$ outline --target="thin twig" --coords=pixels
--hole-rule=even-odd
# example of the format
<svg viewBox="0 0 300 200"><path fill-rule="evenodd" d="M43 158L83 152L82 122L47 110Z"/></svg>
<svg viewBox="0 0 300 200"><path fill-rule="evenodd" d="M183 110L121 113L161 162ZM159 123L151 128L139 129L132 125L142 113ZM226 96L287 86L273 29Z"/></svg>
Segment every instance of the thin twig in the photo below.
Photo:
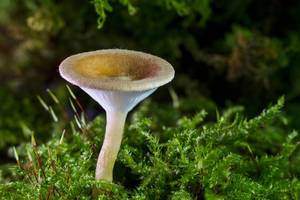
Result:
<svg viewBox="0 0 300 200"><path fill-rule="evenodd" d="M63 108L60 102L53 92L49 89L47 89L47 91L52 99L58 106L60 110L63 115L64 119L65 117L66 122L70 121L70 120L67 114Z"/></svg>
<svg viewBox="0 0 300 200"><path fill-rule="evenodd" d="M67 185L69 185L70 173L70 168L68 168L68 172L67 181Z"/></svg>
<svg viewBox="0 0 300 200"><path fill-rule="evenodd" d="M36 172L35 168L33 164L33 160L29 151L28 149L27 152L29 163L29 167L28 168L30 172L35 178L37 183L39 183L39 182Z"/></svg>
<svg viewBox="0 0 300 200"><path fill-rule="evenodd" d="M37 148L34 149L34 154L38 162L38 166L41 170L43 174L43 177L46 178L45 171L44 173L44 169L41 163L41 160L38 154Z"/></svg>
<svg viewBox="0 0 300 200"><path fill-rule="evenodd" d="M54 198L56 195L55 194L54 185L53 183L52 186L52 191Z"/></svg>
<svg viewBox="0 0 300 200"><path fill-rule="evenodd" d="M38 99L41 104L47 112L51 115L54 120L58 125L61 130L63 130L63 126L62 125L56 116L51 106L48 106L43 99L39 96L37 96Z"/></svg>
<svg viewBox="0 0 300 200"><path fill-rule="evenodd" d="M46 177L45 174L44 170L42 166L40 157L39 156L36 142L34 137L32 134L32 145L33 151L38 163L38 172L40 168L43 174L44 178Z"/></svg>
<svg viewBox="0 0 300 200"><path fill-rule="evenodd" d="M82 106L76 97L75 101L76 103L79 107L82 113L83 113L86 120L88 123L88 119L87 115L84 110Z"/></svg>
<svg viewBox="0 0 300 200"><path fill-rule="evenodd" d="M65 130L63 130L62 136L61 136L59 144L56 151L56 153L57 155L60 149L61 144L62 145L65 133Z"/></svg>
<svg viewBox="0 0 300 200"><path fill-rule="evenodd" d="M57 174L57 172L56 167L52 157L52 155L50 151L50 149L48 149L49 154L50 158L50 160L52 167ZM49 169L49 168L48 167L48 169Z"/></svg>
<svg viewBox="0 0 300 200"><path fill-rule="evenodd" d="M26 165L23 163L23 167L27 176L28 176L28 178L32 184L34 184L28 172Z"/></svg>
<svg viewBox="0 0 300 200"><path fill-rule="evenodd" d="M87 115L84 110L82 106L77 98L74 94L71 89L67 84L66 86L71 96L75 101L76 103L79 107L81 111L84 115L88 123L88 119Z"/></svg>
<svg viewBox="0 0 300 200"><path fill-rule="evenodd" d="M51 187L52 189L51 183L49 186L47 199L45 200L49 200L51 193Z"/></svg>
<svg viewBox="0 0 300 200"><path fill-rule="evenodd" d="M92 141L89 137L89 135L86 128L85 124L83 124L78 112L73 103L71 99L69 99L70 101L71 106L75 113L75 120L78 126L82 131L84 135L90 144L92 149L96 156L97 156L97 152L93 142Z"/></svg>
<svg viewBox="0 0 300 200"><path fill-rule="evenodd" d="M33 162L30 162L29 169L31 173L35 178L36 182L39 183L39 180L36 173L35 169L32 163Z"/></svg>

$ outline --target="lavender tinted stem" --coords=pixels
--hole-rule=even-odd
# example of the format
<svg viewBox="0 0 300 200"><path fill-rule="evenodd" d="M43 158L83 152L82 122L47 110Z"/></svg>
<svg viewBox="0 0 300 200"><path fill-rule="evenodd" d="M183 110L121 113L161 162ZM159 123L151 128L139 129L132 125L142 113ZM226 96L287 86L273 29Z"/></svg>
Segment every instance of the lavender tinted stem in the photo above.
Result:
<svg viewBox="0 0 300 200"><path fill-rule="evenodd" d="M120 147L123 135L124 126L127 115L127 112L121 111L111 111L106 113L107 117L106 130L104 141L99 155L97 164L96 169L96 180L105 180L111 182L112 182L113 178L113 169Z"/></svg>

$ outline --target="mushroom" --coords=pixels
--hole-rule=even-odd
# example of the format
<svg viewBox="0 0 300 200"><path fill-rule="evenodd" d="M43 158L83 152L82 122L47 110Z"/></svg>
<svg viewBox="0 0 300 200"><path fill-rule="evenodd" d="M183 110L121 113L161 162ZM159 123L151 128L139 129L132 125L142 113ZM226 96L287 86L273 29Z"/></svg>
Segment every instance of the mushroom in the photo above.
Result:
<svg viewBox="0 0 300 200"><path fill-rule="evenodd" d="M62 77L71 83L78 86L88 94L103 107L106 112L106 129L104 141L98 159L96 169L96 180L104 180L112 182L113 176L113 168L121 144L125 122L128 112L134 108L138 103L153 93L158 87L170 82L173 78L175 73L173 67L166 61L156 56L137 51L116 49L107 49L77 54L67 58L59 65L59 70Z"/></svg>

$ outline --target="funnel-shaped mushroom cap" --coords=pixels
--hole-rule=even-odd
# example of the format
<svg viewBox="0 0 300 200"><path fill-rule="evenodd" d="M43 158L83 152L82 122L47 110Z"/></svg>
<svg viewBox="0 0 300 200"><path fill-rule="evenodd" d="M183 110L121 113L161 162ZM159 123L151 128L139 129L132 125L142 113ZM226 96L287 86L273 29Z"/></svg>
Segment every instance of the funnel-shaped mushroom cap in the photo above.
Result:
<svg viewBox="0 0 300 200"><path fill-rule="evenodd" d="M169 82L174 78L174 69L168 62L156 56L136 51L115 49L108 49L82 53L68 57L62 62L59 68L61 76L70 82L80 87L99 103L100 103L105 110L118 109L124 111L130 111L135 105L155 91L156 88Z"/></svg>
<svg viewBox="0 0 300 200"><path fill-rule="evenodd" d="M141 91L156 88L169 82L174 78L174 70L170 64L164 60L156 56L136 51L115 49L109 49L107 50L101 50L77 54L66 58L61 64L59 68L61 76L73 84L81 87L97 89L110 90L133 91Z"/></svg>

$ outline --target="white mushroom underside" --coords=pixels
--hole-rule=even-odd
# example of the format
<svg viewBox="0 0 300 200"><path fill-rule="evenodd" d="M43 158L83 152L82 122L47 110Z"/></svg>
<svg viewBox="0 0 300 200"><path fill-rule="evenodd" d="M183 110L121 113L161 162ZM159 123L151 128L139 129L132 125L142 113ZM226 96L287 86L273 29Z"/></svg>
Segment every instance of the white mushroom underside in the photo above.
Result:
<svg viewBox="0 0 300 200"><path fill-rule="evenodd" d="M107 112L119 111L120 112L128 112L132 110L137 104L146 98L154 92L157 88L149 89L151 90L139 91L130 91L108 90L101 90L82 87L80 88L85 91L88 94L103 107L106 111Z"/></svg>

